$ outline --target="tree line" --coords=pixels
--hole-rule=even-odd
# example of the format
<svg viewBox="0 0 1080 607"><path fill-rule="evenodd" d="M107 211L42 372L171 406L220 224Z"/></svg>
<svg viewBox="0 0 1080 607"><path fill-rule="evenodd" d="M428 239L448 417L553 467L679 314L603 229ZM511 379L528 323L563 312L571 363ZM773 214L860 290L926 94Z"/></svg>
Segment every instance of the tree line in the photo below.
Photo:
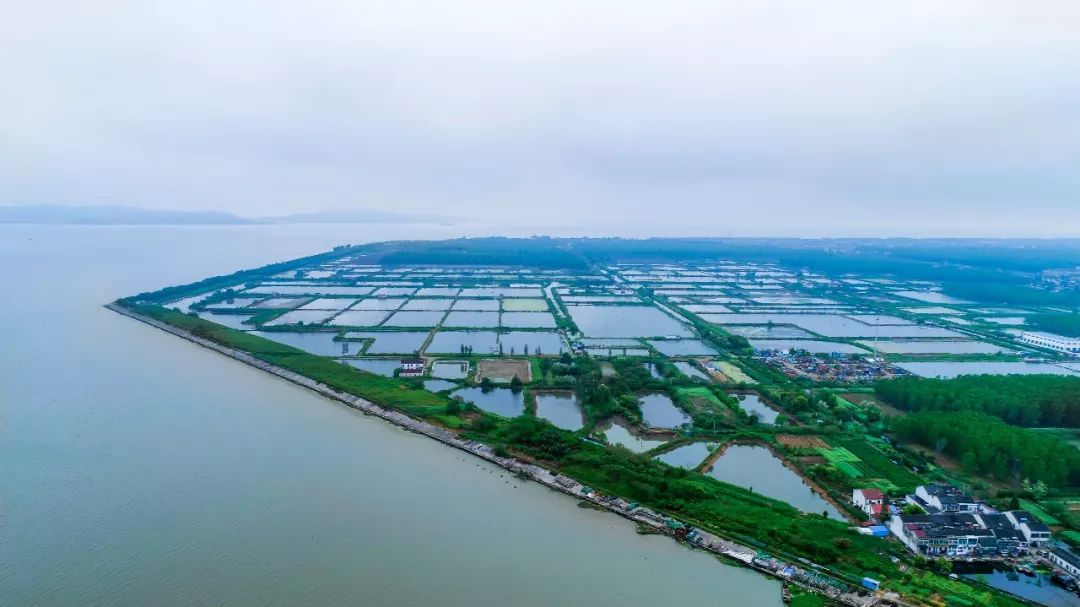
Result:
<svg viewBox="0 0 1080 607"><path fill-rule="evenodd" d="M1053 436L1037 431L1012 426L996 418L977 411L934 412L925 411L894 419L892 430L900 440L917 442L938 452L958 458L963 468L969 472L983 474L1004 482L1011 482L1019 478L1041 481L1054 488L1074 487L1080 485L1080 450Z"/></svg>
<svg viewBox="0 0 1080 607"><path fill-rule="evenodd" d="M875 393L881 399L900 409L908 411L978 411L1018 426L1053 426L1080 427L1080 377L1045 375L974 375L949 379L903 378L879 381L875 386Z"/></svg>

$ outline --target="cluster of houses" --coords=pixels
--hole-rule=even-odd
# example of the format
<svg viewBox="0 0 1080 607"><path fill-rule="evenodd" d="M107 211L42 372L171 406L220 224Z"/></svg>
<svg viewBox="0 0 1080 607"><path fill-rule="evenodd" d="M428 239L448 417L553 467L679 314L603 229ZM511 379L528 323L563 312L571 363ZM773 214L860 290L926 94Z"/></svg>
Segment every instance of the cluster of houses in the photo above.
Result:
<svg viewBox="0 0 1080 607"><path fill-rule="evenodd" d="M901 505L891 503L881 490L874 489L857 489L853 491L852 503L868 514L872 520L888 522L887 529L916 554L931 557L962 558L967 557L990 558L1019 555L1031 549L1042 548L1050 541L1051 530L1024 510L998 512L955 487L945 484L931 484L917 487L915 494L906 496ZM916 504L923 513L913 514L903 513L907 504Z"/></svg>

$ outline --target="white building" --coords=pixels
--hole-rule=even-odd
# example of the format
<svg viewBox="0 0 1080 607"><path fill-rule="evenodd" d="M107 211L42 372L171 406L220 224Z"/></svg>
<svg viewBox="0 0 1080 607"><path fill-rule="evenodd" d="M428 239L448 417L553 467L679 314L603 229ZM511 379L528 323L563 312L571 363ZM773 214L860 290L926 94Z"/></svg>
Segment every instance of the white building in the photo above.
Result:
<svg viewBox="0 0 1080 607"><path fill-rule="evenodd" d="M418 377L423 375L425 364L423 359L418 357L403 359L400 362L401 372L398 374L403 377Z"/></svg>
<svg viewBox="0 0 1080 607"><path fill-rule="evenodd" d="M1028 512L1021 510L1013 510L1004 513L1015 526L1025 537L1029 545L1037 547L1042 545L1050 539L1051 531L1047 526L1037 521Z"/></svg>
<svg viewBox="0 0 1080 607"><path fill-rule="evenodd" d="M941 512L950 513L974 513L980 510L979 502L959 489L949 485L936 483L917 487L915 495L915 502L931 513Z"/></svg>
<svg viewBox="0 0 1080 607"><path fill-rule="evenodd" d="M1054 547L1049 552L1048 557L1050 561L1074 577L1080 577L1080 555L1065 547Z"/></svg>
<svg viewBox="0 0 1080 607"><path fill-rule="evenodd" d="M1024 331L1020 335L1019 340L1025 343L1044 348L1075 355L1080 355L1080 338L1072 338L1048 333Z"/></svg>
<svg viewBox="0 0 1080 607"><path fill-rule="evenodd" d="M859 508L872 517L880 517L883 512L886 498L881 490L870 488L853 489L852 500L852 504Z"/></svg>

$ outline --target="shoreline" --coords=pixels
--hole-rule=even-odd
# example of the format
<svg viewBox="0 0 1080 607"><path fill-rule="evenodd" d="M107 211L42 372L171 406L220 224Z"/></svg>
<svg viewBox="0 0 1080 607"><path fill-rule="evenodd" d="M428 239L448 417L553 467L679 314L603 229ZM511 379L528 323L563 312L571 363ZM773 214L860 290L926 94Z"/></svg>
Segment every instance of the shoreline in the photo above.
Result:
<svg viewBox="0 0 1080 607"><path fill-rule="evenodd" d="M795 578L803 569L791 563L782 563L774 559L765 560L757 556L757 550L730 541L698 528L694 541L682 539L667 521L678 521L645 507L628 508L629 504L620 498L601 494L568 477L516 458L496 456L493 448L481 443L462 438L450 430L381 406L358 396L339 391L310 378L263 361L246 352L225 346L164 322L143 315L110 302L105 308L269 373L292 383L312 390L320 395L418 434L425 435L453 448L467 452L528 480L534 481L580 501L585 500L597 507L639 524L648 526L656 533L666 535L689 547L703 550L724 557L779 581L793 583L853 607L863 607L868 599L853 592L842 593L831 587L822 588ZM819 575L820 565L809 569Z"/></svg>

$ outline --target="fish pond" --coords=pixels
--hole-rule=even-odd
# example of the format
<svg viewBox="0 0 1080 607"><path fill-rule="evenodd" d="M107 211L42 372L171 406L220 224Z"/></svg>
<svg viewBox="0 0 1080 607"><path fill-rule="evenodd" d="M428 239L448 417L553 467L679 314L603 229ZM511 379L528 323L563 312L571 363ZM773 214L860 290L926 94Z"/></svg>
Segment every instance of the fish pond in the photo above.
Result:
<svg viewBox="0 0 1080 607"><path fill-rule="evenodd" d="M645 424L655 428L675 428L691 421L689 416L676 406L667 394L659 393L647 393L640 396L639 400Z"/></svg>
<svg viewBox="0 0 1080 607"><path fill-rule="evenodd" d="M622 446L636 453L643 453L659 446L669 441L672 437L648 437L635 434L623 420L616 419L607 421L596 427L599 431L603 432L609 444Z"/></svg>
<svg viewBox="0 0 1080 607"><path fill-rule="evenodd" d="M439 330L435 335L425 351L434 354L460 354L463 346L471 348L474 354L487 354L498 349L498 334L493 331L443 331Z"/></svg>
<svg viewBox="0 0 1080 607"><path fill-rule="evenodd" d="M657 455L655 459L659 460L672 466L690 469L694 469L701 465L711 454L717 445L713 443L698 442L684 445L670 451Z"/></svg>
<svg viewBox="0 0 1080 607"><path fill-rule="evenodd" d="M730 395L736 397L739 401L739 406L749 414L756 414L760 423L770 424L774 424L779 414L779 412L767 405L760 397L757 393L734 393Z"/></svg>
<svg viewBox="0 0 1080 607"><path fill-rule="evenodd" d="M567 308L574 322L584 335L591 337L639 337L662 336L691 337L690 331L683 324L653 306L583 305L572 305Z"/></svg>
<svg viewBox="0 0 1080 607"><path fill-rule="evenodd" d="M1015 374L1019 375L1036 374L1071 375L1080 375L1080 373L1064 367L1045 363L1007 362L996 361L974 362L941 361L939 362L905 362L895 363L896 366L920 377L939 377L947 379L963 375L976 375L980 374L997 375L1004 375Z"/></svg>
<svg viewBox="0 0 1080 607"><path fill-rule="evenodd" d="M409 354L419 351L428 336L428 331L372 331L368 332L347 332L344 337L349 340L373 340L364 352L368 354Z"/></svg>
<svg viewBox="0 0 1080 607"><path fill-rule="evenodd" d="M953 570L963 577L975 580L1049 607L1074 607L1080 603L1074 595L1054 584L1049 575L1038 571L1032 576L1020 574L1011 569L990 567L975 563L959 562Z"/></svg>
<svg viewBox="0 0 1080 607"><path fill-rule="evenodd" d="M197 315L202 319L231 328L241 330L249 330L255 328L251 326L243 323L253 316L249 314L243 314L217 313L202 311Z"/></svg>
<svg viewBox="0 0 1080 607"><path fill-rule="evenodd" d="M426 390L433 392L440 392L454 389L459 385L455 382L439 379L431 379L423 382L423 385Z"/></svg>
<svg viewBox="0 0 1080 607"><path fill-rule="evenodd" d="M524 395L523 391L515 391L509 388L496 388L486 389L478 387L468 387L453 392L450 396L459 396L467 402L471 402L481 409L485 411L506 417L516 417L524 413L525 408Z"/></svg>
<svg viewBox="0 0 1080 607"><path fill-rule="evenodd" d="M715 355L718 353L714 348L702 341L697 339L682 339L680 340L648 340L648 343L659 352L667 356L680 356Z"/></svg>
<svg viewBox="0 0 1080 607"><path fill-rule="evenodd" d="M572 431L576 431L584 426L584 416L576 393L572 391L547 391L535 393L536 416L547 420L557 427Z"/></svg>
<svg viewBox="0 0 1080 607"><path fill-rule="evenodd" d="M356 344L349 345L334 341L336 332L302 332L260 331L253 333L264 338L291 346L319 356L338 356L358 353L359 349Z"/></svg>
<svg viewBox="0 0 1080 607"><path fill-rule="evenodd" d="M352 367L375 374L393 378L394 373L400 366L400 361L396 359L346 359L344 362Z"/></svg>
<svg viewBox="0 0 1080 607"><path fill-rule="evenodd" d="M788 503L802 511L809 513L818 513L827 512L830 518L844 520L833 506L810 488L796 473L788 468L765 447L753 445L732 445L726 449L706 473L721 481L750 489L759 494Z"/></svg>
<svg viewBox="0 0 1080 607"><path fill-rule="evenodd" d="M432 363L430 373L431 377L446 379L461 379L467 377L469 370L469 361L454 361L440 360Z"/></svg>
<svg viewBox="0 0 1080 607"><path fill-rule="evenodd" d="M1006 349L987 342L971 341L888 341L884 340L874 341L867 340L858 342L869 348L875 349L882 353L897 354L992 354L1006 352Z"/></svg>
<svg viewBox="0 0 1080 607"><path fill-rule="evenodd" d="M694 365L688 362L678 361L673 363L680 372L691 379L701 379L709 382L709 377Z"/></svg>

